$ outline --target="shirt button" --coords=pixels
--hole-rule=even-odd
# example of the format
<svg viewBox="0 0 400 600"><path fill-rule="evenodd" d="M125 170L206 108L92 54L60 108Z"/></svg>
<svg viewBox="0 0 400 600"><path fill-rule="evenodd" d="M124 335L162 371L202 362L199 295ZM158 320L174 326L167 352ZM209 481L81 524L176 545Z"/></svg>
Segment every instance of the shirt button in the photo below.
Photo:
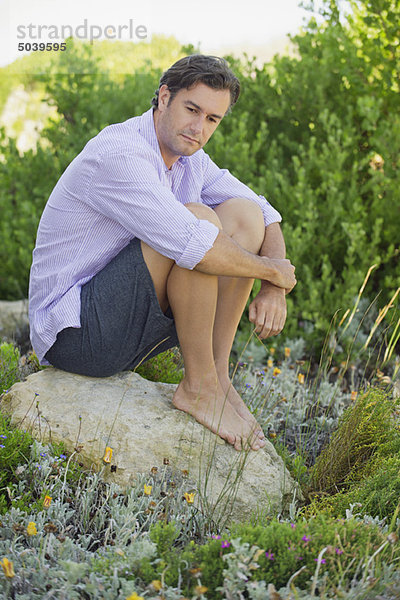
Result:
<svg viewBox="0 0 400 600"><path fill-rule="evenodd" d="M188 226L192 229L196 228L194 227L196 226L192 223Z"/></svg>

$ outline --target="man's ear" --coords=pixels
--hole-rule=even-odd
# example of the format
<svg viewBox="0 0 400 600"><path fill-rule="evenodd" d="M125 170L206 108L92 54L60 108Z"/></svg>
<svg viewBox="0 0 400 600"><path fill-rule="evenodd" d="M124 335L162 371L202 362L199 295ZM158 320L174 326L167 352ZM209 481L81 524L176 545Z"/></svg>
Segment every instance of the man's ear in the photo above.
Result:
<svg viewBox="0 0 400 600"><path fill-rule="evenodd" d="M158 109L162 112L167 108L168 104L171 94L169 89L167 85L163 84L159 89L158 102Z"/></svg>

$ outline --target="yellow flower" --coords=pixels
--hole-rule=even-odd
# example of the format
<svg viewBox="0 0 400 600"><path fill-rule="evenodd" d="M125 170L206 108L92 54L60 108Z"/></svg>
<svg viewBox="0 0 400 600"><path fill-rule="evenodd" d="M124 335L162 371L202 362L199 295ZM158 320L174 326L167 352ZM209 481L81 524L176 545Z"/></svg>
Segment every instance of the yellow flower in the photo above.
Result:
<svg viewBox="0 0 400 600"><path fill-rule="evenodd" d="M27 528L27 532L29 536L37 535L37 531L36 524L33 522L29 522Z"/></svg>
<svg viewBox="0 0 400 600"><path fill-rule="evenodd" d="M271 368L273 367L273 361L272 359L268 359L267 364L268 367Z"/></svg>
<svg viewBox="0 0 400 600"><path fill-rule="evenodd" d="M46 495L43 502L43 507L45 508L49 508L50 505L53 498L47 495Z"/></svg>
<svg viewBox="0 0 400 600"><path fill-rule="evenodd" d="M278 367L275 367L273 373L273 377L275 377L282 372L281 371Z"/></svg>
<svg viewBox="0 0 400 600"><path fill-rule="evenodd" d="M286 358L289 358L291 353L291 349L289 347L285 347L284 352Z"/></svg>
<svg viewBox="0 0 400 600"><path fill-rule="evenodd" d="M377 153L375 153L370 160L369 164L373 170L383 170L384 162L385 162L382 156Z"/></svg>
<svg viewBox="0 0 400 600"><path fill-rule="evenodd" d="M355 401L357 397L358 393L357 391L352 391L351 394L351 401Z"/></svg>
<svg viewBox="0 0 400 600"><path fill-rule="evenodd" d="M270 354L274 355L276 350L274 347L271 347L270 350Z"/></svg>
<svg viewBox="0 0 400 600"><path fill-rule="evenodd" d="M106 463L110 463L111 461L113 451L111 447L106 447L105 452L103 459L104 462Z"/></svg>
<svg viewBox="0 0 400 600"><path fill-rule="evenodd" d="M193 504L195 495L195 493L191 493L185 492L184 494L184 498L185 498L188 504Z"/></svg>
<svg viewBox="0 0 400 600"><path fill-rule="evenodd" d="M143 600L145 599L141 596L137 595L136 591L135 593L134 591L133 593L129 595L126 599L127 600Z"/></svg>
<svg viewBox="0 0 400 600"><path fill-rule="evenodd" d="M151 583L151 584L155 590L156 591L160 591L162 588L162 582L159 580L153 580Z"/></svg>
<svg viewBox="0 0 400 600"><path fill-rule="evenodd" d="M201 595L205 593L208 589L207 587L202 585L199 585L195 587L195 590L194 590L197 595Z"/></svg>
<svg viewBox="0 0 400 600"><path fill-rule="evenodd" d="M149 496L151 494L152 490L152 486L150 485L148 485L144 484L144 494Z"/></svg>
<svg viewBox="0 0 400 600"><path fill-rule="evenodd" d="M12 578L16 575L15 574L13 566L13 562L8 560L5 556L0 564L2 565L4 573L7 578Z"/></svg>
<svg viewBox="0 0 400 600"><path fill-rule="evenodd" d="M304 380L305 380L304 374L300 373L298 375L298 381L300 384L304 384Z"/></svg>

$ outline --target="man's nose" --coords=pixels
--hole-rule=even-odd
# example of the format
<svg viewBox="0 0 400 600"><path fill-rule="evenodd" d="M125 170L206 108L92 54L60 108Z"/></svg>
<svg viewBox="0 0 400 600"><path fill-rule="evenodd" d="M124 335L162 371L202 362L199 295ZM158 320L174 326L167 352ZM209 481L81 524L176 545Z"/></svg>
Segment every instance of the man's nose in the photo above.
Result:
<svg viewBox="0 0 400 600"><path fill-rule="evenodd" d="M201 115L198 115L191 123L191 129L193 133L197 135L201 133L203 129L204 126L205 116Z"/></svg>

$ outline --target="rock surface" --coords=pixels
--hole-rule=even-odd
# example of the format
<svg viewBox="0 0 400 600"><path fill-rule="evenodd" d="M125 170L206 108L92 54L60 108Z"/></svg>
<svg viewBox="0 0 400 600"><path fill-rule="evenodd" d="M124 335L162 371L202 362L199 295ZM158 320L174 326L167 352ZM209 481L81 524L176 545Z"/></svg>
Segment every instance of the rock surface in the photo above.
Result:
<svg viewBox="0 0 400 600"><path fill-rule="evenodd" d="M9 301L0 300L0 340L9 341L22 341L29 340L28 302L27 300Z"/></svg>
<svg viewBox="0 0 400 600"><path fill-rule="evenodd" d="M270 442L261 451L239 452L196 422L192 417L174 408L171 403L175 385L147 381L137 374L129 372L102 379L73 375L51 367L27 377L26 381L15 384L1 399L0 409L10 414L14 423L30 431L42 441L63 442L69 451L79 448L81 460L87 465L102 465L106 447L113 448L111 465L107 465L107 479L125 487L132 483L137 473L149 473L154 466L158 467L168 460L172 469L188 471L190 479L197 489L199 501L211 506L215 520L239 521L250 517L256 510L258 514L273 514L281 511L284 504L292 499L295 484ZM242 471L241 477L236 476Z"/></svg>

